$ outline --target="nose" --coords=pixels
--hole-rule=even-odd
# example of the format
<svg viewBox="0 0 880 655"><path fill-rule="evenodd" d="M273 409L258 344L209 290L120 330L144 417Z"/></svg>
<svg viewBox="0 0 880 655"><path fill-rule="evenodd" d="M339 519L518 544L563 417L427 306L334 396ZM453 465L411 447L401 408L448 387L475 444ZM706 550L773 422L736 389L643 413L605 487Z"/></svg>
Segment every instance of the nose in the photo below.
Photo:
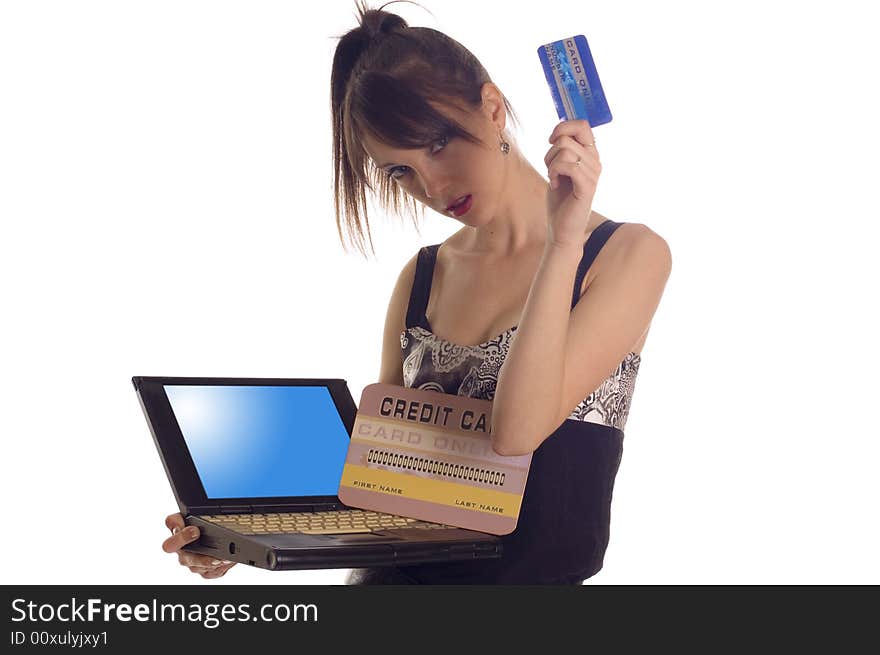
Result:
<svg viewBox="0 0 880 655"><path fill-rule="evenodd" d="M431 199L442 198L445 191L449 185L448 179L444 172L435 167L425 166L419 174L426 198Z"/></svg>

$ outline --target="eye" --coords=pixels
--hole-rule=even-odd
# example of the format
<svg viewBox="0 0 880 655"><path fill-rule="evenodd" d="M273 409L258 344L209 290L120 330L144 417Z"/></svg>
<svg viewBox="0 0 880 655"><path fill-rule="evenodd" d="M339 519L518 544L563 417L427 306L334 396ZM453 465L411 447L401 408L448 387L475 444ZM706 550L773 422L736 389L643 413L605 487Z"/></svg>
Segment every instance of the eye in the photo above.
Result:
<svg viewBox="0 0 880 655"><path fill-rule="evenodd" d="M447 136L442 136L435 144L435 145L439 145L441 150L447 145L448 145L449 139ZM432 155L434 152L438 152L436 151L432 151Z"/></svg>
<svg viewBox="0 0 880 655"><path fill-rule="evenodd" d="M396 180L401 178L406 173L402 173L399 175L395 175L395 172L401 169L409 169L405 166L397 166L393 167L387 171L388 175L392 180Z"/></svg>
<svg viewBox="0 0 880 655"><path fill-rule="evenodd" d="M407 166L396 166L387 171L390 178L396 180L403 177L409 169ZM449 139L447 136L443 136L435 142L431 152L435 154L446 147L449 143ZM399 174L395 174L398 170L405 169L404 171Z"/></svg>

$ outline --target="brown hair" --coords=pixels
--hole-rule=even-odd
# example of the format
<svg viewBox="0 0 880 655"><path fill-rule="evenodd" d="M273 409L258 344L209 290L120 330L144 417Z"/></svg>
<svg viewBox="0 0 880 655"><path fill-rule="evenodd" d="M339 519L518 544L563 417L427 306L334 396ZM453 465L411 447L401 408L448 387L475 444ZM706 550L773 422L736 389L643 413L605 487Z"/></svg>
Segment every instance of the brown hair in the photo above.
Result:
<svg viewBox="0 0 880 655"><path fill-rule="evenodd" d="M383 10L390 2L377 9L368 9L362 0L356 0L360 25L339 38L333 60L331 79L331 102L333 137L334 196L337 229L344 249L343 226L364 256L364 225L372 248L364 189L376 190L382 206L399 214L402 204L416 212L419 203L404 193L368 156L359 137L365 133L380 142L402 149L427 147L444 137L459 137L479 145L482 141L458 123L437 110L431 103L475 110L482 105L481 90L484 83L492 81L486 70L473 54L455 40L432 28L410 27L402 17ZM505 96L504 103L514 123L518 123L512 107ZM413 221L418 231L414 212Z"/></svg>

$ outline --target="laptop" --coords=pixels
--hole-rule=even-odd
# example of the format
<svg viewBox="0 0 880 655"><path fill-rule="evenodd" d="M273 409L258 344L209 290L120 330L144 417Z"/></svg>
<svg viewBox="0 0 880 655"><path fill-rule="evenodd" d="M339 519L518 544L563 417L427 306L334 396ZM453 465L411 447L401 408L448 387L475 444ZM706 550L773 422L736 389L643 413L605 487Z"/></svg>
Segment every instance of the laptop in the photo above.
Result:
<svg viewBox="0 0 880 655"><path fill-rule="evenodd" d="M303 379L154 377L136 376L131 379L185 523L199 527L200 538L183 549L270 570L351 568L496 558L502 555L501 538L492 534L404 516L349 507L340 501L338 494L357 409L344 379Z"/></svg>

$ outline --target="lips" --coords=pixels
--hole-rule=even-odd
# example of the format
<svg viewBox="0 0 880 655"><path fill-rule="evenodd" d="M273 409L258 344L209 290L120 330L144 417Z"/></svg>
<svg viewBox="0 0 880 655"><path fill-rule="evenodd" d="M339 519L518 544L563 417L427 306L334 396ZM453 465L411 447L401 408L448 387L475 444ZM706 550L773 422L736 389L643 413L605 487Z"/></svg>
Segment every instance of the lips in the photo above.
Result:
<svg viewBox="0 0 880 655"><path fill-rule="evenodd" d="M465 215L471 210L473 203L473 199L472 195L467 195L463 201L456 205L453 205L449 211L454 217L459 218Z"/></svg>
<svg viewBox="0 0 880 655"><path fill-rule="evenodd" d="M461 204L467 199L468 195L465 195L458 198L454 201L447 207L447 211L451 211L452 210L457 206Z"/></svg>

